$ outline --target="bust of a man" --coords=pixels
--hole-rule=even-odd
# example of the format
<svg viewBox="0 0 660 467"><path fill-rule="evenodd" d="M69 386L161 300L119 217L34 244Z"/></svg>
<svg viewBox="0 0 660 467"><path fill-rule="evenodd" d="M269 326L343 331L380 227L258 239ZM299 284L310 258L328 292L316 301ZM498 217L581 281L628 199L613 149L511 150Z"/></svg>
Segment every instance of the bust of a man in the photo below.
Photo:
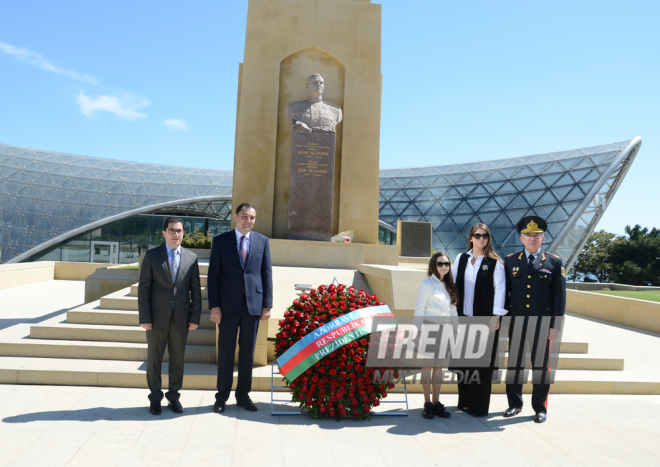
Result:
<svg viewBox="0 0 660 467"><path fill-rule="evenodd" d="M303 101L297 101L289 102L286 109L286 115L292 122L292 131L299 132L306 132L335 133L335 127L342 119L342 110L338 107L322 101L322 95L324 88L324 81L320 74L313 74L307 80L308 99Z"/></svg>

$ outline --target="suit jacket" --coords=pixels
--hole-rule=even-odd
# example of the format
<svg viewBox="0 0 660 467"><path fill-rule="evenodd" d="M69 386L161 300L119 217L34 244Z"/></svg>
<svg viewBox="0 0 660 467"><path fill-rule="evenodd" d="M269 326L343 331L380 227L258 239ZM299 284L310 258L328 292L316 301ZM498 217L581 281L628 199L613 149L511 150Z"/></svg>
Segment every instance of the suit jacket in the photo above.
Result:
<svg viewBox="0 0 660 467"><path fill-rule="evenodd" d="M209 308L220 307L223 314L231 315L240 314L243 301L245 295L249 313L253 315L261 315L262 308L272 307L273 295L272 270L268 238L254 231L250 232L250 243L247 263L245 268L241 265L236 238L235 229L215 237L212 244L208 275L208 292Z"/></svg>
<svg viewBox="0 0 660 467"><path fill-rule="evenodd" d="M152 323L152 330L165 330L172 319L176 328L183 330L187 328L189 323L200 324L202 301L199 270L197 255L182 247L179 269L175 285L173 285L166 244L146 251L140 270L138 292L138 303L140 323Z"/></svg>
<svg viewBox="0 0 660 467"><path fill-rule="evenodd" d="M545 252L535 256L535 260L530 270L527 264L527 258L525 252L521 251L508 256L505 260L507 291L507 298L505 308L509 311L508 316L564 316L566 300L566 287L565 272L561 258Z"/></svg>

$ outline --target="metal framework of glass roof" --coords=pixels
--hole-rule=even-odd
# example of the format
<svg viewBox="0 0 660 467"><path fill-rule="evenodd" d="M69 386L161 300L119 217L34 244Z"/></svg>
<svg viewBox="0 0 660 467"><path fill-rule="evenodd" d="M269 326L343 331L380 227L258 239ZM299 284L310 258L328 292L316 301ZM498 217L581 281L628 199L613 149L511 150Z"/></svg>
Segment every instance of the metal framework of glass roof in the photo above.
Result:
<svg viewBox="0 0 660 467"><path fill-rule="evenodd" d="M521 157L452 165L384 170L380 171L380 218L394 226L398 220L412 220L433 222L433 245L436 250L446 251L454 258L466 249L468 228L479 222L490 226L494 249L503 256L522 250L522 245L515 227L518 221L526 215L537 215L548 221L544 250L559 255L570 268L610 202L633 161L641 145L641 138L637 137L629 141L567 151Z"/></svg>
<svg viewBox="0 0 660 467"><path fill-rule="evenodd" d="M640 137L628 141L601 146L554 153L453 165L385 170L380 170L380 219L395 226L398 220L432 221L434 248L447 251L454 257L465 249L469 227L477 221L490 226L495 248L502 256L517 251L521 246L514 226L524 215L535 214L547 219L549 225L544 248L561 256L570 267L614 195L640 147ZM82 233L117 220L139 214L175 211L229 220L231 213L232 171L192 168L119 161L36 150L0 144L0 262L19 262L44 249Z"/></svg>

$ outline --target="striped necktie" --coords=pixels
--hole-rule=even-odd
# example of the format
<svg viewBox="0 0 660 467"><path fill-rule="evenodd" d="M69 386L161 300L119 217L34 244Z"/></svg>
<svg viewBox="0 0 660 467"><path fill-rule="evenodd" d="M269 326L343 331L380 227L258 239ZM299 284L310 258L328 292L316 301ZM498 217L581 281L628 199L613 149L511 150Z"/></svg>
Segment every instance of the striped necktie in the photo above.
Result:
<svg viewBox="0 0 660 467"><path fill-rule="evenodd" d="M171 260L170 265L171 263L172 283L176 283L179 267L179 256L176 251L177 250L171 250Z"/></svg>
<svg viewBox="0 0 660 467"><path fill-rule="evenodd" d="M245 268L247 262L248 254L246 237L244 234L241 238L240 247L239 249L242 267Z"/></svg>

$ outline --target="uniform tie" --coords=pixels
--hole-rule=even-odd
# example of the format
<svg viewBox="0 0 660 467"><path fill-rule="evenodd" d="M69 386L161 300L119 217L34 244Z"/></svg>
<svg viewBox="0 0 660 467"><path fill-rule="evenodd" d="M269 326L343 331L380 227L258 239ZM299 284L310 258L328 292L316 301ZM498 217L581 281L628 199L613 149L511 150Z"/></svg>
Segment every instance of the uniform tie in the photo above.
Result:
<svg viewBox="0 0 660 467"><path fill-rule="evenodd" d="M530 254L528 260L528 269L531 270L535 259L533 254Z"/></svg>
<svg viewBox="0 0 660 467"><path fill-rule="evenodd" d="M172 281L174 285L176 282L177 277L179 268L179 256L176 251L177 250L171 250L171 265Z"/></svg>
<svg viewBox="0 0 660 467"><path fill-rule="evenodd" d="M246 237L244 234L241 238L240 248L239 249L241 261L243 268L245 268L247 262L248 254Z"/></svg>

